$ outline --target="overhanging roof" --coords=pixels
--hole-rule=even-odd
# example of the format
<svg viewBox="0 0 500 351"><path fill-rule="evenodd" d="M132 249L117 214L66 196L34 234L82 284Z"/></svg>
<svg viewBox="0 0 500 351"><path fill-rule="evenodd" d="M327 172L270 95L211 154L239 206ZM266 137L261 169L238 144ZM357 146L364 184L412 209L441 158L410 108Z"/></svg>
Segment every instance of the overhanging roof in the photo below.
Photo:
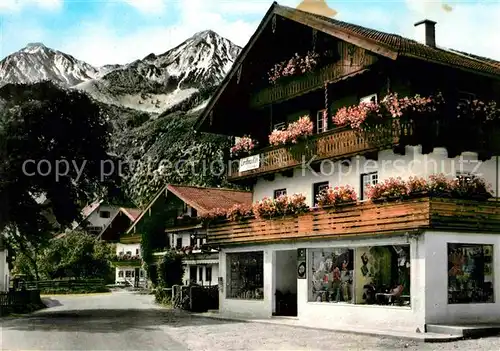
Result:
<svg viewBox="0 0 500 351"><path fill-rule="evenodd" d="M229 83L236 75L239 68L274 15L286 18L365 49L376 54L395 60L399 57L406 57L443 65L495 78L500 80L500 62L475 55L462 53L457 51L428 46L411 39L405 38L399 35L387 33L360 26L280 5L275 1L266 13L258 27L235 61L232 67L195 123L194 128L199 131L212 110Z"/></svg>

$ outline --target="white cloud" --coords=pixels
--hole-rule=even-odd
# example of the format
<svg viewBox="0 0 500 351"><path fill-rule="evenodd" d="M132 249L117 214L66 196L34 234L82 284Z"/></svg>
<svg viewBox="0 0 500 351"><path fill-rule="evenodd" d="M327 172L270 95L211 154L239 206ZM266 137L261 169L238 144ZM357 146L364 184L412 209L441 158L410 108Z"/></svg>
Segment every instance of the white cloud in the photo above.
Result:
<svg viewBox="0 0 500 351"><path fill-rule="evenodd" d="M48 10L57 10L61 8L63 0L0 0L0 12L18 12L27 7L33 7Z"/></svg>
<svg viewBox="0 0 500 351"><path fill-rule="evenodd" d="M162 0L122 0L126 3L135 8L141 12L147 14L156 14L163 13L166 7L166 2L168 1Z"/></svg>

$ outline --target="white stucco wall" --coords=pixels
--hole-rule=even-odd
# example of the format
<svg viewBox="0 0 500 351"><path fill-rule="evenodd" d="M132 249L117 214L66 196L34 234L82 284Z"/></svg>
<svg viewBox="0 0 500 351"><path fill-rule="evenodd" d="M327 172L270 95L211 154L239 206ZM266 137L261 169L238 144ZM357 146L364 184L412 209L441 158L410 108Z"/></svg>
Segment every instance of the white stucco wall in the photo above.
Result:
<svg viewBox="0 0 500 351"><path fill-rule="evenodd" d="M130 251L132 255L133 256L137 255L141 256L141 247L140 243L128 244L117 243L116 246L116 255L120 255L120 253L126 254L126 252Z"/></svg>
<svg viewBox="0 0 500 351"><path fill-rule="evenodd" d="M219 310L221 314L246 316L252 318L270 318L274 309L275 301L276 274L272 274L276 267L276 251L303 248L318 248L347 247L351 248L381 245L410 245L411 307L405 307L349 304L317 302L308 302L308 279L296 279L296 266L283 267L292 271L297 282L297 297L298 319L305 325L323 328L345 327L349 326L376 329L387 328L414 331L418 328L423 332L425 324L425 281L424 240L423 236L411 237L387 237L382 239L337 240L280 244L272 244L223 249L220 253L220 275L223 279L224 288L219 291ZM227 276L226 257L227 252L264 251L264 300L246 300L226 298L226 292L229 284ZM308 276L311 274L308 266ZM309 265L309 252L307 260Z"/></svg>
<svg viewBox="0 0 500 351"><path fill-rule="evenodd" d="M9 287L9 283L10 279L8 264L7 262L8 250L4 249L5 250L0 250L0 291L8 291Z"/></svg>
<svg viewBox="0 0 500 351"><path fill-rule="evenodd" d="M328 181L332 187L340 185L352 185L359 196L361 183L360 174L378 171L379 181L392 177L400 177L405 180L412 176L427 177L432 174L443 173L454 177L457 171L472 172L478 176L483 177L487 183L491 184L494 195L498 194L497 184L498 171L496 158L481 162L477 160L477 153L465 153L453 159L447 158L447 151L443 148L435 148L431 154L421 155L421 147L406 147L406 156L394 154L392 150L386 150L379 152L378 160L367 160L363 157L357 157L351 158L351 167L341 166L340 162L325 161L323 171L315 174L306 167L295 168L293 177L289 178L276 173L273 182L259 177L253 189L253 201L258 201L265 197L273 197L274 190L286 188L288 194L301 193L306 196L307 205L313 206L313 183Z"/></svg>
<svg viewBox="0 0 500 351"><path fill-rule="evenodd" d="M96 226L105 227L112 219L115 216L119 209L118 207L105 205L101 205L87 218L87 222L88 221L90 226ZM103 211L107 211L111 213L109 218L101 218L99 213Z"/></svg>
<svg viewBox="0 0 500 351"><path fill-rule="evenodd" d="M426 302L425 307L427 324L440 323L493 322L500 323L500 233L496 234L488 234L445 232L436 232L430 231L425 234L426 247L425 248L426 266L428 273L426 277ZM448 304L448 258L447 243L484 244L489 244L493 245L493 265L494 303L454 304Z"/></svg>
<svg viewBox="0 0 500 351"><path fill-rule="evenodd" d="M139 274L142 272L142 277L139 275L139 281L142 285L143 284L147 281L147 276L145 270L140 267L122 266L115 268L115 282L116 284L123 283L127 280L134 282L135 281L135 274L136 268L139 268ZM134 277L131 277L127 278L126 275L126 271L130 271L134 273ZM119 277L119 273L121 270L123 273L123 277Z"/></svg>

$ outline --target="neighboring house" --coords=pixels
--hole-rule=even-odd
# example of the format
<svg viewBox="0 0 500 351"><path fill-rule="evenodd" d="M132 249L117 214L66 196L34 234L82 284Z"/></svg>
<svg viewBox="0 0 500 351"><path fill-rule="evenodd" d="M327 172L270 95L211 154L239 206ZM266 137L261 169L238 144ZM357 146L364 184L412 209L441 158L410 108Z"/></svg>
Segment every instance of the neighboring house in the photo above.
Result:
<svg viewBox="0 0 500 351"><path fill-rule="evenodd" d="M203 285L216 285L219 274L218 257L217 250L206 245L207 230L200 222L198 217L217 208L227 209L237 204L251 206L251 192L230 189L175 185L168 185L158 193L121 240L129 240L140 244L140 237L137 233L141 233L141 226L146 218L152 215L163 214L166 230L162 233L155 234L164 237L157 246L157 249L173 248L185 254L183 283L187 285L191 281ZM159 259L165 252L159 252L155 254Z"/></svg>
<svg viewBox="0 0 500 351"><path fill-rule="evenodd" d="M476 182L480 176L493 185L492 194L499 199L498 109L488 112L473 100L491 101L498 98L500 90L500 62L474 55L441 48L436 45L434 22L427 21L414 25L424 33L421 42L285 7L274 3L196 123L197 131L238 137L249 136L259 142L252 155L231 161L227 176L230 182L252 184L254 203L266 197L282 200L293 194L303 194L307 206L314 207L326 189L335 195L337 186L351 185L356 194L352 201L334 209L322 208L302 212L297 205L289 204L297 215L268 219L251 218L244 222L214 223L208 228L208 244L219 247L219 311L223 314L237 314L269 319L274 315L295 315L301 325L329 328L403 329L407 331L431 331L434 324L500 322L500 224L500 203L485 200L478 191L476 199L458 192L460 186ZM410 193L395 180L385 185L392 192L372 192L393 176L407 181L411 176L427 177L442 172L450 179L462 175L460 184L444 182L432 189L432 197L413 189ZM288 75L292 69L274 64L316 51L318 67L295 67L296 76L281 77L270 69L277 68L281 75ZM381 117L369 108L383 105L387 95L396 102ZM267 200L268 206L256 204L264 217L275 215L276 201ZM313 123L311 136L307 120L292 125L303 115L309 115ZM421 94L425 99L397 100L389 93L399 93L398 99ZM413 104L400 115L400 110L405 103ZM445 99L440 105L438 91ZM391 201L394 194L399 201Z"/></svg>
<svg viewBox="0 0 500 351"><path fill-rule="evenodd" d="M82 210L82 214L83 220L74 227L75 230L83 230L88 232L96 236L100 236L111 222L114 217L118 214L120 207L118 206L109 205L105 204L103 200L99 200L87 206Z"/></svg>

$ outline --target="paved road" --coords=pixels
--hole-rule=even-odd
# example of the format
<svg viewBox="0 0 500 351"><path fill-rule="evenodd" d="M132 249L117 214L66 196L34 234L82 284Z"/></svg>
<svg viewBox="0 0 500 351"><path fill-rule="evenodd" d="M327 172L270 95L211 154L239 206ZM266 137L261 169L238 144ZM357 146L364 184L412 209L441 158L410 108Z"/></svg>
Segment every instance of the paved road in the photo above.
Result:
<svg viewBox="0 0 500 351"><path fill-rule="evenodd" d="M257 323L231 322L197 317L155 306L151 295L139 295L127 292L119 292L111 294L55 297L49 300L51 307L27 317L1 319L0 350L209 350L213 351L232 350L417 350L454 350L461 348L472 350L500 350L500 338L492 338L441 344L422 344L385 338L372 337Z"/></svg>

